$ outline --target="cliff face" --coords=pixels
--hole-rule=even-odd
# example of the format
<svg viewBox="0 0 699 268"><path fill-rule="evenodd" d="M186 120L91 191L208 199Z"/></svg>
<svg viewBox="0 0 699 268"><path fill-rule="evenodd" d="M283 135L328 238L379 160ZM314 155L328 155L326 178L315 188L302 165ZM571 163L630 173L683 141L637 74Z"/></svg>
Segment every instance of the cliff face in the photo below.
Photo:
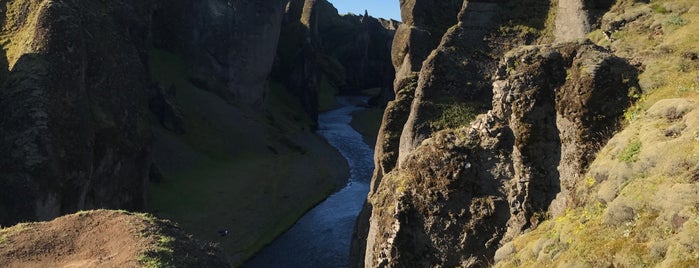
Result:
<svg viewBox="0 0 699 268"><path fill-rule="evenodd" d="M699 228L697 165L699 144L696 109L699 84L696 74L699 69L699 60L694 56L699 50L699 44L687 34L699 30L699 24L690 22L699 19L699 11L693 1L672 0L652 2L617 1L606 14L600 14L600 29L595 30L587 37L640 66L639 84L643 92L641 99L625 113L625 124L601 149L572 189L568 205L564 212L551 216L534 230L518 237L509 243L503 244L495 255L496 267L548 266L623 267L653 266L658 267L693 267L699 265L695 254L699 248L699 239L695 234ZM651 52L670 46L673 50L655 54Z"/></svg>
<svg viewBox="0 0 699 268"><path fill-rule="evenodd" d="M651 5L634 1L464 1L456 20L421 62L402 66L415 67L410 77L404 69L397 69L397 99L387 107L376 150L376 168L367 204L358 221L354 247L358 267L479 267L495 264L507 267L532 266L585 266L694 265L690 252L697 248L695 239L687 235L695 229L696 210L688 204L696 202L696 142L691 140L697 83L695 53L699 47L679 36L695 29L696 8L685 1L661 1ZM399 40L405 39L399 29L394 42L394 64L406 62ZM686 201L660 202L658 198L672 188ZM429 42L409 41L403 46L413 48L427 46ZM411 14L416 5L402 2L403 14ZM651 52L666 45L674 48L659 55ZM662 229L673 231L670 239L660 235ZM684 99L662 100L669 96L680 96ZM434 5L421 12L436 12ZM670 153L669 147L686 148ZM650 195L642 194L647 184Z"/></svg>
<svg viewBox="0 0 699 268"><path fill-rule="evenodd" d="M347 166L342 156L312 132L320 93L324 87L361 89L392 81L393 71L388 60L388 45L392 37L391 22L357 16L340 17L327 1L261 1L158 1L9 0L0 2L0 112L0 150L5 153L0 156L0 225L10 225L20 221L46 220L79 210L92 208L153 209L162 216L179 221L186 230L207 239L221 242L234 265L238 265L287 228L304 212L346 182ZM348 47L323 42L324 38L332 40L334 27L346 27L346 33L359 33ZM229 225L231 239L222 240L213 230ZM364 80L358 75L348 78L352 68L361 69L368 78ZM290 46L276 46L281 35ZM280 32L285 16L284 30L293 30L300 25L304 30ZM277 69L273 80L269 77L274 65Z"/></svg>
<svg viewBox="0 0 699 268"><path fill-rule="evenodd" d="M210 90L231 102L235 102L260 109L268 92L268 78L275 56L273 52L277 47L285 1L279 0L251 1L221 1L217 0L197 1L181 1L161 2L153 12L153 38L155 47L174 52L184 57L186 61L192 64L192 79L205 88Z"/></svg>
<svg viewBox="0 0 699 268"><path fill-rule="evenodd" d="M149 84L146 65L150 2L139 1L101 2L85 1L3 1L2 42L7 60L2 69L8 72L0 78L0 109L3 115L0 119L0 148L4 153L0 159L0 223L5 225L21 221L48 219L82 209L101 207L140 209L145 206L145 186L150 165L150 129L147 119L146 88Z"/></svg>
<svg viewBox="0 0 699 268"><path fill-rule="evenodd" d="M506 55L497 72L493 86L493 109L480 116L468 127L438 132L409 155L400 167L385 176L377 191L370 199L374 208L371 219L372 230L368 233L376 235L374 245L367 244L366 266L399 266L408 264L454 266L482 266L489 262L501 242L510 240L526 230L536 227L546 211L555 210L551 205L556 196L568 196L570 188L584 171L602 142L612 136L607 127L614 127L630 102L628 89L634 86L633 80L625 81L621 77L635 77L635 70L622 60L590 44L568 43L560 45L526 47Z"/></svg>
<svg viewBox="0 0 699 268"><path fill-rule="evenodd" d="M418 74L422 63L439 42L440 36L452 25L456 22L456 16L462 1L438 1L409 0L400 2L402 22L396 30L391 49L391 61L396 72L393 87L393 94L395 98L387 103L377 138L374 155L375 169L372 177L369 196L371 196L380 184L384 175L394 169L397 163L400 134L407 120L417 84ZM372 243L373 236L369 235L369 219L372 209L372 203L366 202L358 218L353 237L350 256L350 263L362 265L367 245ZM364 243L365 238L368 242Z"/></svg>
<svg viewBox="0 0 699 268"><path fill-rule="evenodd" d="M287 7L273 75L274 79L281 82L296 96L300 99L311 118L317 117L318 110L326 110L334 107L334 95L342 93L347 94L357 94L366 89L380 88L382 93L375 100L377 104L383 104L393 96L386 93L391 86L395 73L390 63L390 47L397 22L374 18L367 15L339 15L337 11L328 1L290 1Z"/></svg>

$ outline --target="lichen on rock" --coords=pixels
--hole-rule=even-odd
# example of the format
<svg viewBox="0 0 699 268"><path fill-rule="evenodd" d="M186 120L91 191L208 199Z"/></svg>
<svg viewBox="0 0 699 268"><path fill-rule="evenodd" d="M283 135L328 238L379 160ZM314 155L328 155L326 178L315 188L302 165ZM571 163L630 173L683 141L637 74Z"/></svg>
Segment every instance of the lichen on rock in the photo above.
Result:
<svg viewBox="0 0 699 268"><path fill-rule="evenodd" d="M554 204L565 203L572 187L588 167L592 157L622 120L624 109L632 103L629 92L636 88L636 70L623 60L590 43L574 42L555 45L529 46L509 52L500 63L494 78L492 110L479 116L467 127L437 132L418 146L397 169L386 175L377 190L370 198L374 210L371 219L374 244L367 248L366 266L434 265L447 266L482 266L490 262L499 246L527 230L533 229L551 213L559 213ZM579 149L590 153L579 154Z"/></svg>

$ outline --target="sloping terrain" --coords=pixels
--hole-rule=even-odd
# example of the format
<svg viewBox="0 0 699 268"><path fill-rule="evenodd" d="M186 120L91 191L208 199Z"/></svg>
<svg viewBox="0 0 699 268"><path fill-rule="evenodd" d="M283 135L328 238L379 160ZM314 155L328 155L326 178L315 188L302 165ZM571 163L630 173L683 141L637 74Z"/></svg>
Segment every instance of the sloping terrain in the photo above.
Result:
<svg viewBox="0 0 699 268"><path fill-rule="evenodd" d="M590 33L591 39L640 64L643 70L639 79L644 93L641 100L626 112L626 123L622 130L604 146L586 173L576 185L575 199L562 215L554 215L535 230L504 245L496 256L497 267L589 266L644 267L696 267L699 263L699 187L699 133L697 105L699 101L699 61L696 56L699 51L699 8L690 1L653 1L649 3L636 3L632 1L620 1L602 19L602 29Z"/></svg>
<svg viewBox="0 0 699 268"><path fill-rule="evenodd" d="M95 210L97 211L84 211L60 217L48 222L24 223L0 230L0 267L195 267L229 267L228 263L216 247L198 242L187 235L176 225L169 221L161 220L147 214L136 214L123 211Z"/></svg>
<svg viewBox="0 0 699 268"><path fill-rule="evenodd" d="M159 50L151 51L151 62L154 80L158 83L173 88L176 102L182 114L183 134L160 127L154 128L153 160L160 174L160 180L151 182L149 189L149 209L158 216L176 221L186 230L200 238L219 243L234 264L242 262L294 223L306 210L322 200L346 182L348 171L347 163L334 149L311 131L311 121L300 106L298 100L291 96L278 84L273 85L268 96L268 109L259 113L228 103L216 95L197 87L188 80L189 74L187 64L174 54ZM229 230L229 236L222 237L216 231L223 229Z"/></svg>

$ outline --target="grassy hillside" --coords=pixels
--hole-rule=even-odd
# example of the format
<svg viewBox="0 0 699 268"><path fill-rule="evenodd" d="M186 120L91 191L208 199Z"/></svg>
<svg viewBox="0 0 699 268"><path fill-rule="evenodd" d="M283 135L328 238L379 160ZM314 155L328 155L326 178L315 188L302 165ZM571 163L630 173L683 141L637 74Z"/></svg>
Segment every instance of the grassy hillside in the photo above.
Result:
<svg viewBox="0 0 699 268"><path fill-rule="evenodd" d="M592 32L589 36L592 40L639 65L642 71L640 78L643 94L640 101L626 112L627 125L605 145L588 171L584 181L578 182L574 202L564 214L551 217L532 231L503 246L496 255L497 267L699 267L699 202L699 90L699 8L693 0L654 0L647 3L632 1L620 1L602 18L602 29ZM605 37L603 30L609 31L611 38Z"/></svg>
<svg viewBox="0 0 699 268"><path fill-rule="evenodd" d="M179 222L185 230L203 239L218 242L234 264L239 264L291 225L306 210L323 199L347 178L346 162L333 149L309 130L310 122L297 102L279 85L272 85L268 99L268 109L257 111L247 110L227 103L213 94L198 88L189 82L186 64L175 55L162 51L152 51L151 58L154 79L164 87L175 86L177 102L183 112L185 133L180 135L161 129L155 130L154 162L165 178L161 182L151 184L150 190L149 207L156 215ZM221 237L216 231L225 229L230 231L229 236Z"/></svg>

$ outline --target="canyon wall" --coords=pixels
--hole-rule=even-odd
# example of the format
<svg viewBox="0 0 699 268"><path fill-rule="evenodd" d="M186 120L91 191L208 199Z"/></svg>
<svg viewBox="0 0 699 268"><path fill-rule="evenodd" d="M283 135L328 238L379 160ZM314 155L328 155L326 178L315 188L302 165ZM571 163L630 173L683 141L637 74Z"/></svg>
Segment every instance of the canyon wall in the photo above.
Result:
<svg viewBox="0 0 699 268"><path fill-rule="evenodd" d="M229 101L243 104L261 110L267 92L269 75L274 60L281 27L285 1L281 0L247 1L223 1L217 0L195 1L182 0L159 3L153 11L153 43L156 48L167 50L183 56L186 61L191 63L192 80Z"/></svg>
<svg viewBox="0 0 699 268"><path fill-rule="evenodd" d="M205 239L220 242L234 266L240 264L293 223L304 212L346 182L347 165L341 155L312 132L318 111L335 107L331 105L320 106L339 93L356 94L368 88L390 89L395 73L390 61L390 45L398 22L357 15L340 16L328 1L242 0L115 1L97 2L78 0L0 0L0 111L0 150L6 153L0 156L0 225L5 226L27 221L47 220L80 210L103 208L155 211L159 216L179 221L186 230ZM232 239L222 240L212 229L230 225ZM391 98L391 93L374 96L377 106ZM197 207L212 201L221 206Z"/></svg>
<svg viewBox="0 0 699 268"><path fill-rule="evenodd" d="M444 29L440 38L416 38L418 31L397 31L394 41L393 58L397 71L395 83L396 99L387 106L377 142L375 161L376 167L367 204L358 220L352 255L353 265L371 267L418 266L479 267L492 263L495 252L504 243L533 228L548 215L559 215L570 202L570 193L604 142L619 128L623 112L633 101L638 89L637 72L626 60L616 57L603 48L581 40L590 29L600 8L578 1L574 3L531 0L527 1L458 1L449 9L433 4L421 6L419 1L400 1L406 29L415 21L405 15L443 12L460 6L458 14L439 17L453 19L440 22L431 21L423 28ZM423 49L416 54L400 48ZM570 18L569 11L581 16Z"/></svg>
<svg viewBox="0 0 699 268"><path fill-rule="evenodd" d="M7 64L1 68L7 74L0 78L1 125L0 150L4 152L0 160L0 224L7 225L20 221L45 220L78 210L99 207L138 209L144 208L150 158L150 127L148 122L146 92L149 85L147 59L151 2L135 1L103 2L85 1L2 1L3 48Z"/></svg>
<svg viewBox="0 0 699 268"><path fill-rule="evenodd" d="M5 225L21 221L50 219L73 211L100 207L136 210L144 209L146 204L146 187L151 169L151 123L148 109L152 109L165 127L181 133L185 131L174 98L157 85L152 82L149 55L152 48L167 49L182 56L189 64L192 74L189 79L232 103L260 110L268 88L267 80L272 68L284 7L283 1L237 1L233 4L225 1L177 1L171 2L147 1L116 1L108 3L94 3L87 1L17 1L2 1L2 64L0 82L3 115L0 122L3 127L1 145L5 153L0 160L0 181L3 190L0 214L1 223Z"/></svg>
<svg viewBox="0 0 699 268"><path fill-rule="evenodd" d="M381 93L375 97L375 104L382 105L393 97L389 90L395 74L390 62L390 49L395 29L400 23L396 21L372 18L366 14L362 16L353 14L339 15L337 10L327 1L301 1L295 0L288 3L282 26L282 31L277 56L272 75L273 79L285 85L289 91L301 101L307 112L312 118L316 118L319 110L333 109L333 97L337 94L360 94L365 89L380 88Z"/></svg>

